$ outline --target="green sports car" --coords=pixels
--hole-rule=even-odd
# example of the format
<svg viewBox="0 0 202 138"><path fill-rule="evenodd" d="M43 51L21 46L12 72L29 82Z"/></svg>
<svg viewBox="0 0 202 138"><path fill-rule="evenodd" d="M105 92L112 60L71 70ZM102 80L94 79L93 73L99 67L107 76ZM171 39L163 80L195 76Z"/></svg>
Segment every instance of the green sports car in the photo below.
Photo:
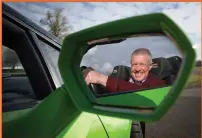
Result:
<svg viewBox="0 0 202 138"><path fill-rule="evenodd" d="M34 108L44 104L43 100L50 96L53 91L63 85L57 65L57 62L61 47L61 41L17 12L3 3L3 47L2 45L3 56L2 79L3 83L2 88L3 124L3 137L8 138L24 138L22 137L31 138L48 138L53 137L76 138L119 138L142 137L142 134L140 124L136 121L132 126L132 120L116 118L84 112L82 112L74 121L71 126L67 127L67 122L73 119L76 114L79 114L80 111L76 109L70 97L66 95L63 97L66 103L64 103L53 101L51 105L43 105L48 107L44 109ZM33 110L37 110L41 114L46 115L46 118L40 118L39 114L33 113L32 115ZM63 109L67 110L63 112L58 112L59 109ZM8 68L14 64L16 68ZM27 114L32 114L28 119ZM26 117L29 121L23 121Z"/></svg>
<svg viewBox="0 0 202 138"><path fill-rule="evenodd" d="M149 112L154 110L161 102L170 89L173 82L171 80L166 87L143 91L140 95L153 99L155 105L150 103L146 100L137 100L135 104L129 97L133 96L138 99L138 95L133 93L118 95L111 98L108 96L101 97L97 96L93 97L89 90L96 90L89 88L84 85L84 81L79 73L80 78L72 75L76 72L70 70L73 68L80 71L82 67L78 68L69 62L73 48L70 48L68 44L76 44L72 39L81 36L88 35L94 28L81 32L73 34L65 38L63 43L57 38L40 27L13 9L3 3L2 26L3 35L2 56L2 106L3 112L2 116L3 130L3 138L49 138L58 137L67 138L141 138L145 137L145 121L149 120L149 116L140 114L136 114L137 108L133 116L134 111L128 111L125 116L125 110L116 114L119 109L110 111L106 108L111 101L114 101L113 106L117 107L117 104L122 104L129 103L133 106L146 106L151 105ZM172 104L165 103L162 107L167 107L162 112L150 120L158 120L168 109ZM170 80L172 76L176 77L179 70L178 65L182 63L180 61L177 66L177 73L170 72L167 76L163 76L163 79ZM187 74L180 82L183 87L192 68L186 70ZM194 53L190 53L189 63L182 65L191 66L194 61ZM76 54L81 58L89 49L84 48ZM180 38L174 38L177 40L182 39L185 45L190 45L183 36ZM183 88L179 87L173 90L179 90L174 97L177 97ZM155 91L161 92L161 97L156 99ZM104 103L104 107L97 104L93 106L87 104L91 102L92 104L96 103ZM162 63L162 59L156 61L161 64L157 67L165 68ZM79 87L84 90L85 96L82 98ZM152 72L159 77L159 72L156 68ZM169 103L174 102L176 98L171 97ZM82 42L88 37L84 37L78 42ZM99 33L99 29L108 25L97 27ZM157 28L156 24L156 28L149 30L155 32ZM171 63L172 70L176 65ZM129 102L121 101L122 97ZM167 58L166 61L174 61ZM69 53L65 51L69 48ZM79 60L74 62L79 64ZM176 86L180 86L179 81ZM98 91L103 91L101 87ZM127 23L130 20L122 22ZM66 68L71 65L72 68ZM181 32L177 35L181 36ZM81 82L76 84L76 81ZM105 32L103 34L107 32L105 27ZM98 45L101 43L94 43ZM165 74L164 71L160 73ZM70 75L65 76L66 73ZM152 92L154 95L150 96ZM187 49L191 52L194 51ZM86 98L87 100L82 100ZM89 109L93 107L94 109Z"/></svg>

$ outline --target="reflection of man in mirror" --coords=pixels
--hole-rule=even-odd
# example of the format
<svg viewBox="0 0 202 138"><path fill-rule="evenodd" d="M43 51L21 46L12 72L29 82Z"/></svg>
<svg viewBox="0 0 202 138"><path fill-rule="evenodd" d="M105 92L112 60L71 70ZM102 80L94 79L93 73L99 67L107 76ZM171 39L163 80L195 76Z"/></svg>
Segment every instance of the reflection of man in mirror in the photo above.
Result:
<svg viewBox="0 0 202 138"><path fill-rule="evenodd" d="M100 84L106 87L106 89L110 92L126 91L131 90L136 90L145 88L149 88L161 86L165 84L165 81L162 80L158 78L153 77L150 73L150 71L152 67L152 56L149 50L145 48L141 48L134 50L131 56L131 73L130 71L131 77L129 81L122 80L111 76L107 76L95 71L91 68L88 68L83 71L83 74L85 78L85 80L88 85L91 84Z"/></svg>

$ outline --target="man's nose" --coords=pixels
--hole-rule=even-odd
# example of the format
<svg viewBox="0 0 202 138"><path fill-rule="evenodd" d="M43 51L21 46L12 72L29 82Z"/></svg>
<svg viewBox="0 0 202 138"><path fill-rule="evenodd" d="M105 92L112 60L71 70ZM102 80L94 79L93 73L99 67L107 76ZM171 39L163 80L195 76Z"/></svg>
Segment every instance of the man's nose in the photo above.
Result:
<svg viewBox="0 0 202 138"><path fill-rule="evenodd" d="M136 71L140 71L141 70L141 66L139 65L138 64L135 68Z"/></svg>

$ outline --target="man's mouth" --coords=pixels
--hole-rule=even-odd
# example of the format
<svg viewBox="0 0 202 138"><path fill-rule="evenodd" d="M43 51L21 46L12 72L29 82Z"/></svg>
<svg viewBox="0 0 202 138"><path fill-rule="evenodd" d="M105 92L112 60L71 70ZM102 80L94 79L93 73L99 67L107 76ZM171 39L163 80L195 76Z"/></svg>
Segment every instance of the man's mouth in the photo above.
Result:
<svg viewBox="0 0 202 138"><path fill-rule="evenodd" d="M140 77L144 74L141 72L136 72L135 75L136 77Z"/></svg>

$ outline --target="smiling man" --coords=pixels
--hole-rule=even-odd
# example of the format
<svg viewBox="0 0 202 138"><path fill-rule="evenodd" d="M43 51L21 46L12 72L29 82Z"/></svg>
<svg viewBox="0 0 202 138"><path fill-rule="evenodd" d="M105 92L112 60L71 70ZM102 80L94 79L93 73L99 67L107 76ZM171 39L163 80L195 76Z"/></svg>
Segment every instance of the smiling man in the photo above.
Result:
<svg viewBox="0 0 202 138"><path fill-rule="evenodd" d="M149 50L145 48L141 48L134 50L131 56L131 77L129 81L122 80L114 77L104 75L100 73L95 71L91 68L88 68L83 71L83 73L85 80L87 84L88 85L92 83L93 84L100 84L106 87L106 89L110 92L118 92L123 91L136 90L161 86L166 84L165 81L162 80L158 78L153 77L150 73L150 71L152 67L152 56Z"/></svg>
<svg viewBox="0 0 202 138"><path fill-rule="evenodd" d="M133 80L134 78L134 81L141 84L142 83L146 80L152 67L152 57L150 51L148 49L140 48L142 49L138 49L133 52L131 56L131 75Z"/></svg>

